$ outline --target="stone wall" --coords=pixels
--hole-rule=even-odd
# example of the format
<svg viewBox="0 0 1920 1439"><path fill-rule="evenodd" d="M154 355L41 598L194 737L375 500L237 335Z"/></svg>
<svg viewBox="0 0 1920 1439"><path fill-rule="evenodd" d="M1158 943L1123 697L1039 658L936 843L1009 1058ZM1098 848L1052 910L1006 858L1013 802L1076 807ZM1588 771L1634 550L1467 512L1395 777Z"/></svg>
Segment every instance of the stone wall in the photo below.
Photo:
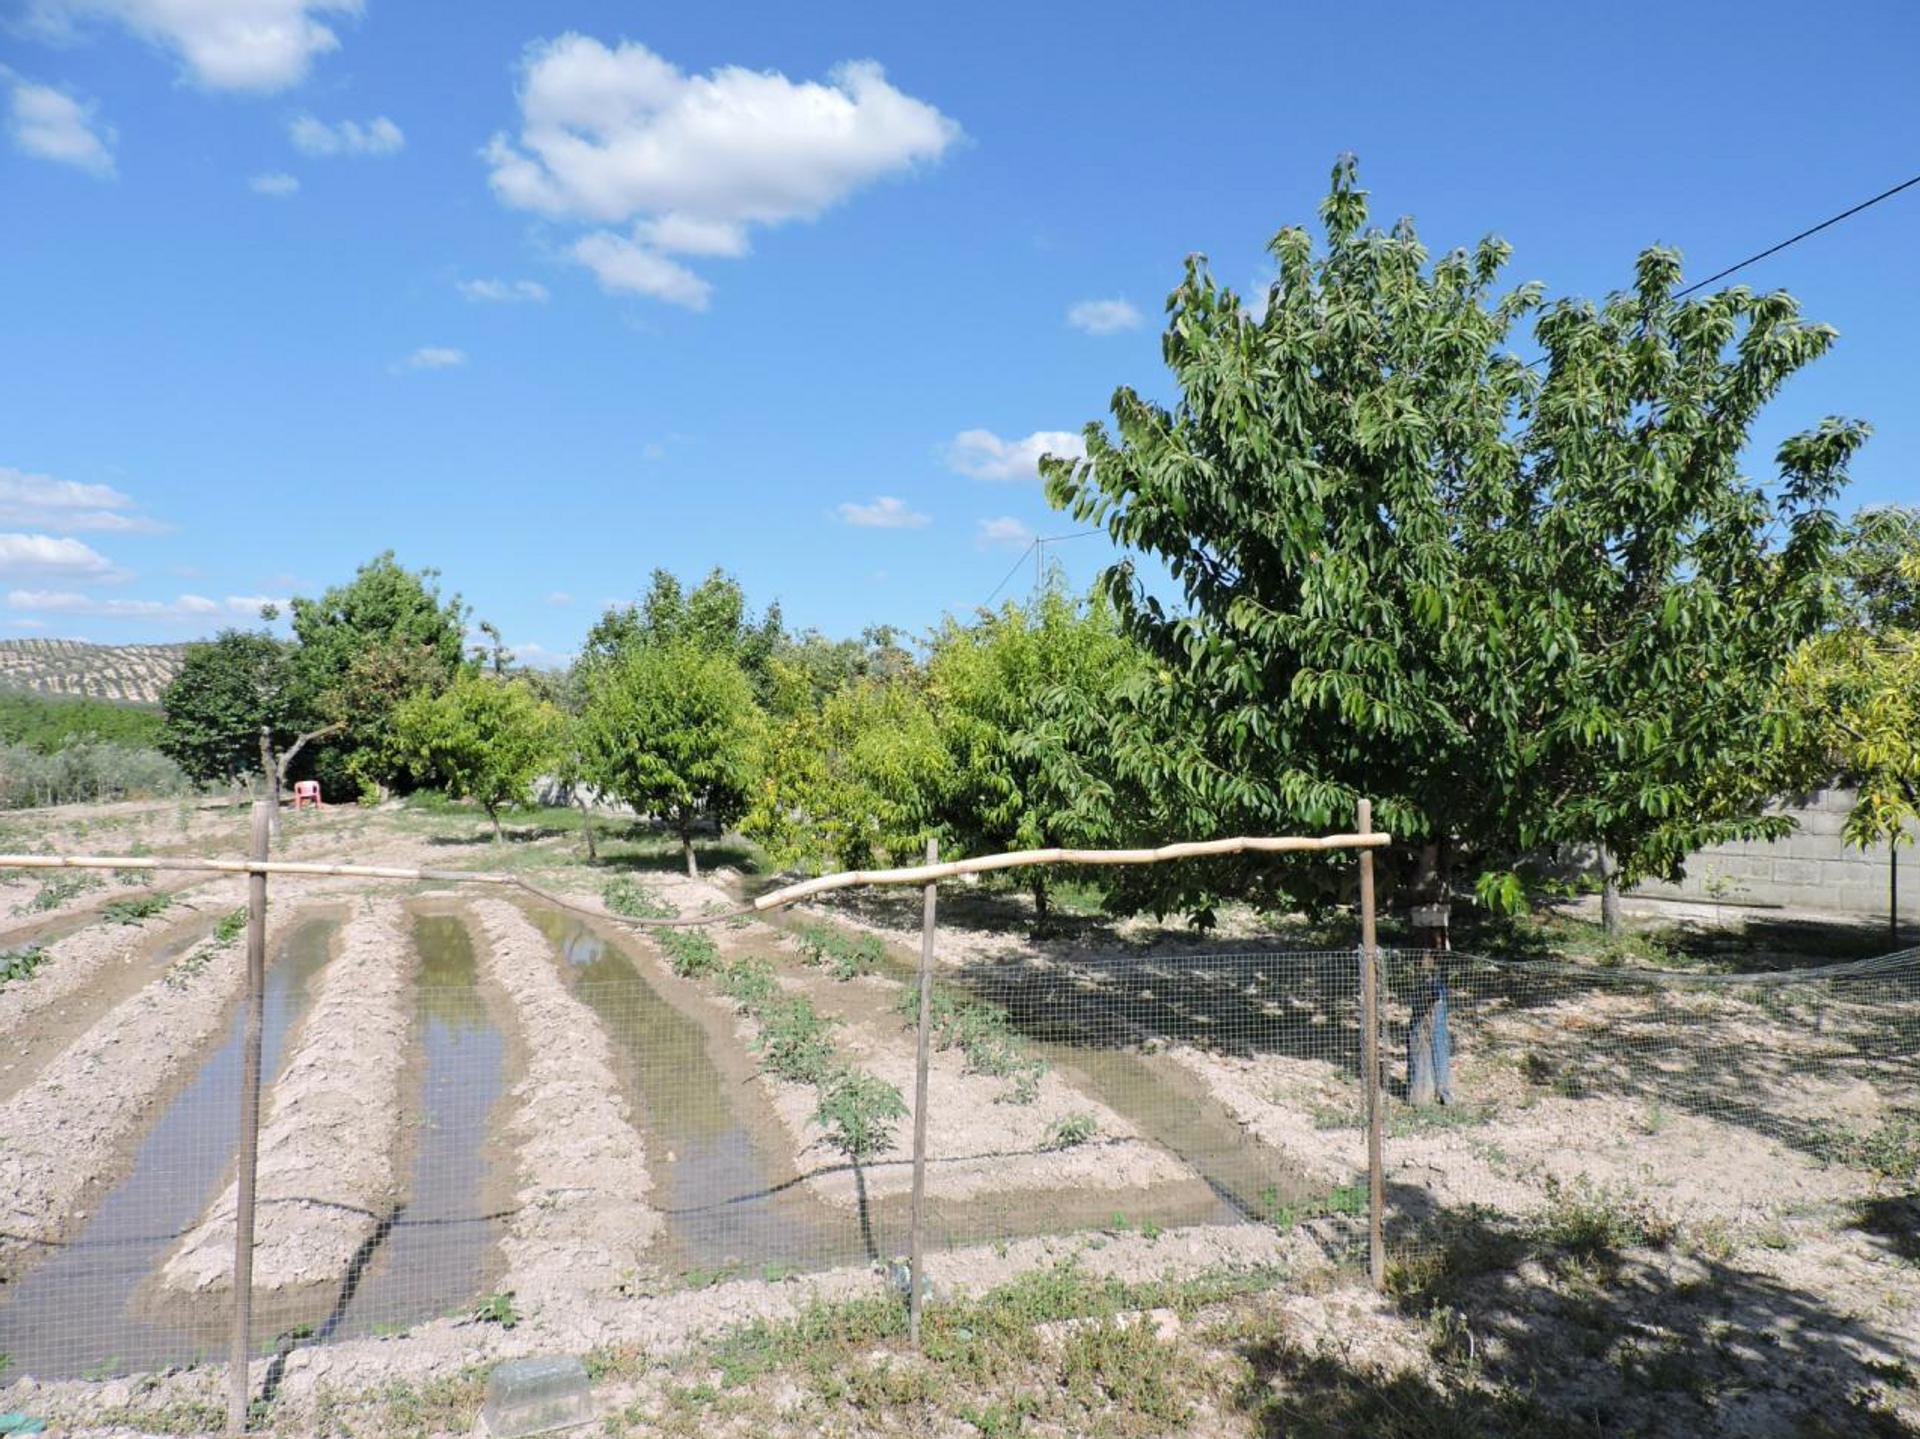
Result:
<svg viewBox="0 0 1920 1439"><path fill-rule="evenodd" d="M1863 916L1886 916L1889 897L1889 855L1885 844L1862 850L1843 843L1840 832L1853 805L1853 791L1837 786L1790 798L1774 808L1796 819L1799 828L1792 836L1772 842L1735 842L1700 851L1688 860L1686 878L1678 885L1650 881L1633 892L1656 896L1828 910ZM1899 911L1905 917L1920 917L1920 847L1904 845L1899 857Z"/></svg>

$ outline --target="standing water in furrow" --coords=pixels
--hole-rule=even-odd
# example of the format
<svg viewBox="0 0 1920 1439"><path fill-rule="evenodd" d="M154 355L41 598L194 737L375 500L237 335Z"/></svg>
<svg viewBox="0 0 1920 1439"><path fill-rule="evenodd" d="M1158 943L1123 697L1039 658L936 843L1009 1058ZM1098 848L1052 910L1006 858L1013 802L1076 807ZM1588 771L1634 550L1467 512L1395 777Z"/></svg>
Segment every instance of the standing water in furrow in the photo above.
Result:
<svg viewBox="0 0 1920 1439"><path fill-rule="evenodd" d="M823 1211L792 1174L773 1165L728 1097L743 1088L723 1075L708 1052L708 1035L699 1022L661 997L628 958L585 923L554 910L534 908L529 916L561 953L574 995L596 1012L606 1032L632 1069L636 1106L644 1122L663 1187L655 1199L668 1221L672 1258L685 1268L711 1273L861 1262L866 1256L856 1226Z"/></svg>
<svg viewBox="0 0 1920 1439"><path fill-rule="evenodd" d="M375 1326L404 1325L435 1317L473 1301L483 1292L487 1263L501 1223L500 1205L487 1202L505 1187L490 1170L490 1122L505 1081L505 1041L478 986L474 949L468 929L456 916L429 913L414 916L413 937L420 958L416 1028L422 1050L412 1161L404 1196L380 1236L377 1262L351 1271L331 1312L315 1331L318 1339L365 1333Z"/></svg>
<svg viewBox="0 0 1920 1439"><path fill-rule="evenodd" d="M156 1262L194 1220L232 1161L237 1129L244 1007L237 1007L224 1040L169 1105L140 1144L128 1176L110 1190L72 1241L0 1295L0 1350L10 1357L9 1373L46 1379L159 1367L220 1351L227 1333L224 1313L190 1315L175 1307L151 1315L135 1312L128 1302ZM278 1069L287 1035L307 1007L311 982L328 961L338 920L315 919L297 926L269 958L263 1007L262 1072L269 1077Z"/></svg>

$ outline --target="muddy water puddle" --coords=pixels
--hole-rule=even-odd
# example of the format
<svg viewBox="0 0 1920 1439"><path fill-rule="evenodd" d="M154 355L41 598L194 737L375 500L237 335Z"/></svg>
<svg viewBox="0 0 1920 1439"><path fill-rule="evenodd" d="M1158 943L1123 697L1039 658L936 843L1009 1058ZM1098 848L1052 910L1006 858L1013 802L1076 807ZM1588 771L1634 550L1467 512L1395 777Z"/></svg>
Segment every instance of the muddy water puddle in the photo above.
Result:
<svg viewBox="0 0 1920 1439"><path fill-rule="evenodd" d="M405 1196L355 1261L327 1315L315 1324L312 1338L325 1339L403 1326L472 1306L485 1289L504 1213L497 1200L499 1160L494 1141L496 1113L507 1079L506 1043L479 985L473 943L465 923L450 914L426 913L413 917L413 939L419 958L415 1031L420 1063L410 1171Z"/></svg>
<svg viewBox="0 0 1920 1439"><path fill-rule="evenodd" d="M656 1184L653 1199L668 1220L664 1266L701 1279L736 1273L752 1275L864 1261L870 1252L854 1217L828 1209L807 1192L787 1158L774 1156L779 1134L770 1113L758 1131L742 1111L752 1100L739 1076L729 1077L713 1059L709 1030L662 996L625 955L586 923L552 909L530 908L529 917L557 948L573 995L595 1012L625 1068L637 1121L644 1131Z"/></svg>
<svg viewBox="0 0 1920 1439"><path fill-rule="evenodd" d="M0 1351L10 1356L10 1374L49 1378L104 1374L181 1362L218 1351L224 1342L225 1322L219 1315L191 1319L176 1308L159 1317L130 1301L166 1250L195 1222L226 1176L233 1155L238 1121L243 1011L238 1005L222 1041L165 1109L140 1143L126 1177L106 1192L73 1240L17 1283L0 1290ZM263 1005L262 1072L276 1073L289 1032L306 1008L314 978L328 960L338 920L317 918L297 926L269 958Z"/></svg>

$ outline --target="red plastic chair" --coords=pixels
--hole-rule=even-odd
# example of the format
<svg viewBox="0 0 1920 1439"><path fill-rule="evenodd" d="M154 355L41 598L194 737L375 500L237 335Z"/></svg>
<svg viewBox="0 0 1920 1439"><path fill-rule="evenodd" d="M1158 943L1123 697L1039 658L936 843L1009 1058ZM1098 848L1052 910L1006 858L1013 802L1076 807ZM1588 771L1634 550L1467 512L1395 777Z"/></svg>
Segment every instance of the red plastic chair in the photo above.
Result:
<svg viewBox="0 0 1920 1439"><path fill-rule="evenodd" d="M322 807L321 795L319 783L314 780L297 781L294 786L294 807L297 811L309 804L316 808Z"/></svg>

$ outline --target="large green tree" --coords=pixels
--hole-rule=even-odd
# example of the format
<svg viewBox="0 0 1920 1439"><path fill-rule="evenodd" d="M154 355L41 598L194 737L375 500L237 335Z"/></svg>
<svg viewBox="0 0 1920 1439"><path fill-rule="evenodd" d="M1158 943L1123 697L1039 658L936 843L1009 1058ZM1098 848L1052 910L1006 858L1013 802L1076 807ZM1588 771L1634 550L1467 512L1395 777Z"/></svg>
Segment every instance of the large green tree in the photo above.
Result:
<svg viewBox="0 0 1920 1439"><path fill-rule="evenodd" d="M1675 871L1694 845L1778 829L1762 810L1773 695L1792 650L1818 626L1836 527L1827 507L1865 427L1832 419L1781 444L1771 489L1741 475L1736 462L1764 402L1833 341L1832 330L1802 321L1790 296L1735 289L1682 298L1677 255L1657 247L1640 256L1633 288L1597 304L1568 300L1544 308L1538 285L1495 293L1509 247L1494 238L1432 259L1407 221L1374 229L1350 160L1341 162L1321 208L1323 244L1290 225L1270 243L1279 276L1252 309L1193 257L1169 302L1163 351L1178 397L1165 406L1124 387L1112 399L1113 430L1089 425L1086 458L1045 461L1050 498L1168 569L1178 597L1156 594L1123 562L1102 578L1125 627L1153 656L1159 681L1137 684L1115 730L1120 764L1148 785L1164 823L1178 815L1189 833L1344 828L1362 796L1398 843L1387 870L1429 892L1468 882L1487 900L1517 903L1525 856L1571 842L1604 847L1620 879ZM1302 864L1170 867L1151 879L1149 903L1201 908L1226 885L1300 898L1329 893L1338 871ZM1538 365L1513 354L1510 331L1537 312Z"/></svg>
<svg viewBox="0 0 1920 1439"><path fill-rule="evenodd" d="M452 797L478 800L488 815L497 842L505 839L499 811L526 803L532 784L555 759L562 717L523 684L503 676L461 674L439 694L421 689L402 701L394 712L395 739L421 778L439 782Z"/></svg>
<svg viewBox="0 0 1920 1439"><path fill-rule="evenodd" d="M458 596L442 599L434 569L406 570L389 550L360 566L351 582L327 589L318 599L294 598L291 624L299 647L294 662L299 702L309 711L341 724L339 736L328 743L317 764L323 780L333 791L376 792L407 780L407 757L396 741L393 718L398 706L417 691L439 692L463 671L467 610Z"/></svg>
<svg viewBox="0 0 1920 1439"><path fill-rule="evenodd" d="M232 782L261 768L260 736L264 725L275 740L291 739L303 718L294 680L291 646L268 633L227 628L208 641L189 645L177 673L160 697L165 719L159 747L195 780Z"/></svg>
<svg viewBox="0 0 1920 1439"><path fill-rule="evenodd" d="M688 875L699 872L691 836L703 817L722 830L745 813L759 760L763 722L745 673L733 658L686 638L662 644L625 646L587 670L586 695L576 735L580 776L600 792L667 822L681 841Z"/></svg>
<svg viewBox="0 0 1920 1439"><path fill-rule="evenodd" d="M717 567L689 591L669 570L654 569L646 595L637 603L607 609L590 630L583 645L580 665L587 670L635 647L686 646L730 657L747 676L762 703L770 698L773 680L769 664L784 635L780 608L776 601L758 618L749 610L743 588L735 578Z"/></svg>

